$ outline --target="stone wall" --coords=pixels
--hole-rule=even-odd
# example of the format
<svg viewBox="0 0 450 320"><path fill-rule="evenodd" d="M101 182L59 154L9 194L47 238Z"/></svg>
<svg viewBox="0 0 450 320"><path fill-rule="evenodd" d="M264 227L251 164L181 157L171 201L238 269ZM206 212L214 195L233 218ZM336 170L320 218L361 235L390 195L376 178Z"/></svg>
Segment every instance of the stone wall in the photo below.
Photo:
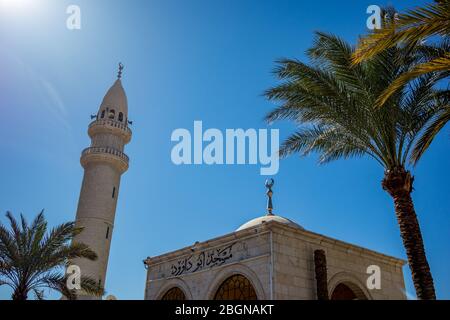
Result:
<svg viewBox="0 0 450 320"><path fill-rule="evenodd" d="M335 287L340 283L345 284L358 293L358 298L377 299L406 299L402 268L404 261L346 243L303 230L296 230L286 226L274 226L273 233L275 269L274 280L274 293L275 299L316 299L316 286L314 270L314 250L321 249L325 251L327 262L328 284L330 297ZM368 289L366 283L368 278L367 267L372 265L380 266L381 275L381 289Z"/></svg>
<svg viewBox="0 0 450 320"><path fill-rule="evenodd" d="M269 299L270 295L270 255L269 232L252 232L248 235L245 231L239 238L232 234L200 244L198 248L194 246L182 249L175 252L148 260L149 265L146 286L145 299L160 299L170 288L177 286L184 291L188 299L212 299L221 283L233 274L241 274L248 278L254 287L259 299ZM203 255L207 258L209 254L220 256L217 252L221 252L231 246L230 254L222 255L227 259L222 263L219 259L217 264L212 263L208 264L199 257ZM190 261L186 271L182 271L186 261ZM196 268L199 263L203 268Z"/></svg>
<svg viewBox="0 0 450 320"><path fill-rule="evenodd" d="M248 278L254 287L259 299L302 300L316 300L316 288L313 252L317 249L324 249L327 260L329 297L339 283L347 285L361 299L405 299L402 267L405 261L314 233L275 222L268 222L257 227L243 230L156 257L147 259L148 270L145 299L159 299L172 287L177 286L184 291L187 299L212 299L222 282L232 275L241 274ZM368 290L366 284L369 275L366 268L371 265L378 265L381 271L381 289ZM200 256L209 257L209 260L199 258Z"/></svg>

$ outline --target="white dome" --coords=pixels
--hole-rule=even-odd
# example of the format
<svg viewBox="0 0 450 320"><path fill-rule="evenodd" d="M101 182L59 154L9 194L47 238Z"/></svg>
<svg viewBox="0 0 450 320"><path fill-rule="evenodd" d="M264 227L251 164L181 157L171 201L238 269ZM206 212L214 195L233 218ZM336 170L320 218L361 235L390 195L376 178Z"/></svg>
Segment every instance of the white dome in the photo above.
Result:
<svg viewBox="0 0 450 320"><path fill-rule="evenodd" d="M284 224L289 225L293 227L298 228L303 230L304 228L298 224L286 218L276 215L265 215L251 220L245 223L239 227L236 231L238 231L249 228L254 227L266 222L273 221Z"/></svg>

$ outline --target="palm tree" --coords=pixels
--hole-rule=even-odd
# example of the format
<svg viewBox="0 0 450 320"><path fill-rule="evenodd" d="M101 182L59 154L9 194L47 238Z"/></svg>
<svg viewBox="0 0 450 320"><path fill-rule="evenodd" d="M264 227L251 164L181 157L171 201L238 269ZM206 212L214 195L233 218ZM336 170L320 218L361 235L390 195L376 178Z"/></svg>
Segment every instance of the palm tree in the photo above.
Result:
<svg viewBox="0 0 450 320"><path fill-rule="evenodd" d="M54 228L47 234L47 223L41 211L29 226L23 215L21 215L20 224L8 211L6 215L10 223L10 231L0 222L0 285L8 285L13 291L12 300L26 300L32 291L37 299L44 299L44 288L56 290L63 294L67 299L76 299L76 293L75 289L70 290L66 285L68 279L64 271L66 267L70 265L70 260L76 258L85 258L94 261L98 256L87 245L80 243L69 244L73 237L81 232L82 228L76 228L73 222L64 223ZM88 277L81 276L81 289L93 295L101 296L103 291L94 280Z"/></svg>
<svg viewBox="0 0 450 320"><path fill-rule="evenodd" d="M380 95L374 106L380 107L386 103L389 98L397 92L402 90L409 82L423 75L432 73L437 74L442 78L450 76L450 44L449 40L450 32L450 0L435 0L434 3L426 5L396 16L392 8L383 10L383 27L362 38L353 55L353 63L360 63L375 56L386 49L399 45L413 47L427 40L432 40L434 44L424 48L421 52L423 60L398 76ZM450 106L447 102L435 115L435 120L427 127L428 134L423 137L421 143L416 145L414 159L415 163L425 151L439 131L443 128L450 118Z"/></svg>
<svg viewBox="0 0 450 320"><path fill-rule="evenodd" d="M269 122L285 119L294 121L298 126L298 130L283 142L280 149L281 156L297 153L304 156L312 152L318 152L320 164L342 158L369 156L383 166L385 171L382 187L392 196L395 206L395 211L417 294L420 299L435 299L435 291L432 277L426 257L422 236L411 196L414 179L407 167L411 157L411 150L417 140L423 136L423 129L433 118L434 111L440 107L441 100L436 98L439 93L433 87L438 78L432 75L425 75L416 79L406 91L394 95L383 108L373 108L378 96L406 69L411 67L418 61L409 49L394 47L387 49L371 59L356 65L351 64L354 48L336 36L317 32L313 47L306 52L312 63L307 64L297 60L284 59L279 61L275 72L282 83L266 91L265 95L270 100L281 102L280 106L271 111L265 118Z"/></svg>

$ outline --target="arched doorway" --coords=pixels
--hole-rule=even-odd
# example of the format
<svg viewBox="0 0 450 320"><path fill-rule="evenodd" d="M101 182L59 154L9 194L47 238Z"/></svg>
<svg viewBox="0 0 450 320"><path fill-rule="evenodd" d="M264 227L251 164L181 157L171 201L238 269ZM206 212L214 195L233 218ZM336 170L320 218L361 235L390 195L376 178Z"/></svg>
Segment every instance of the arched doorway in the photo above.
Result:
<svg viewBox="0 0 450 320"><path fill-rule="evenodd" d="M339 283L334 289L331 295L331 300L367 300L367 298L359 287L355 285L347 283Z"/></svg>
<svg viewBox="0 0 450 320"><path fill-rule="evenodd" d="M177 287L173 287L166 292L161 299L162 300L186 300L186 297L184 293L181 289Z"/></svg>
<svg viewBox="0 0 450 320"><path fill-rule="evenodd" d="M238 274L230 276L219 286L213 300L258 300L257 295L255 290L253 286L250 282L245 276Z"/></svg>

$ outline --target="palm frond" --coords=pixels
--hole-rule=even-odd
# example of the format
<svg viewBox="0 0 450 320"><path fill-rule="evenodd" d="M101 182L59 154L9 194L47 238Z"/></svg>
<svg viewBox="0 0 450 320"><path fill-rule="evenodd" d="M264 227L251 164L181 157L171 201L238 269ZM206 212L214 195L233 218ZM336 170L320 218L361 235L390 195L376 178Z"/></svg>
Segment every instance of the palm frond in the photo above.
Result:
<svg viewBox="0 0 450 320"><path fill-rule="evenodd" d="M448 1L441 1L411 10L399 15L397 19L392 19L385 21L383 27L377 30L365 37L361 39L359 44L353 55L353 63L357 64L363 61L371 58L387 49L392 47L401 42L408 43L417 43L434 35L443 36L449 35L450 5Z"/></svg>
<svg viewBox="0 0 450 320"><path fill-rule="evenodd" d="M411 159L411 164L416 165L421 158L425 152L429 147L436 136L440 131L450 120L450 105L446 104L448 105L442 107L442 108L436 115L433 121L429 125L426 129L421 137L417 142L412 152Z"/></svg>
<svg viewBox="0 0 450 320"><path fill-rule="evenodd" d="M65 245L61 246L45 259L45 263L42 263L43 267L48 268L56 266L66 265L71 260L78 258L82 258L94 261L97 259L97 254L92 250L86 244L77 242L74 242L69 245Z"/></svg>
<svg viewBox="0 0 450 320"><path fill-rule="evenodd" d="M375 106L379 107L383 106L390 97L395 93L401 89L408 83L413 80L425 74L441 72L445 72L444 77L450 74L450 52L447 52L443 57L439 57L432 60L416 66L410 71L402 74L389 85L376 101Z"/></svg>
<svg viewBox="0 0 450 320"><path fill-rule="evenodd" d="M42 290L34 289L32 290L34 294L36 300L44 300L44 291Z"/></svg>
<svg viewBox="0 0 450 320"><path fill-rule="evenodd" d="M89 295L101 297L104 293L104 289L93 279L89 277L85 276L81 276L80 281L81 290L73 289L69 289L67 285L68 281L68 277L64 275L57 273L51 273L46 275L39 279L38 283L57 291L61 293L65 297L70 300L76 300L78 295Z"/></svg>

